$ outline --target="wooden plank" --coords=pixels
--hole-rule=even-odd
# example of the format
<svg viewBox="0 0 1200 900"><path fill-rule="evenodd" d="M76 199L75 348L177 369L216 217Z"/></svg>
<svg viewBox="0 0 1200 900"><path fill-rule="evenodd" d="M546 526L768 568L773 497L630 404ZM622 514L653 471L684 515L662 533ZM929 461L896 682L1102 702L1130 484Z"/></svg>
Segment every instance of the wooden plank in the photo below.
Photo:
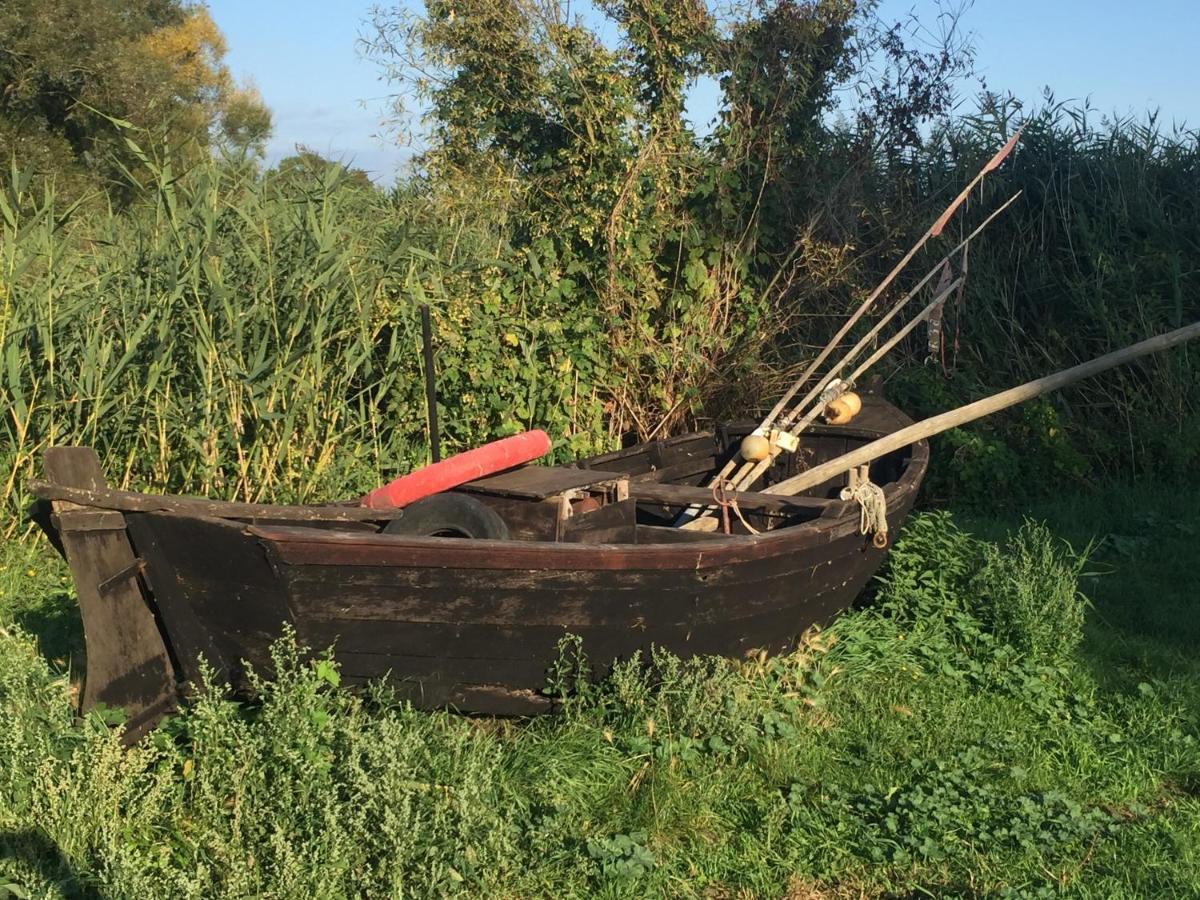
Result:
<svg viewBox="0 0 1200 900"><path fill-rule="evenodd" d="M714 433L710 431L681 435L579 460L574 465L587 469L602 469L621 472L631 475L637 475L680 462L697 455L713 455L716 449Z"/></svg>
<svg viewBox="0 0 1200 900"><path fill-rule="evenodd" d="M103 581L96 588L101 595L106 597L131 580L135 580L145 568L145 561L136 557L132 563Z"/></svg>
<svg viewBox="0 0 1200 900"><path fill-rule="evenodd" d="M581 514L573 515L566 519L560 541L576 543L634 543L636 536L636 502L631 499L608 504L598 509Z"/></svg>
<svg viewBox="0 0 1200 900"><path fill-rule="evenodd" d="M502 518L509 529L510 536L513 540L555 542L557 530L558 500L534 501L484 494L471 495L492 509Z"/></svg>
<svg viewBox="0 0 1200 900"><path fill-rule="evenodd" d="M244 660L261 671L270 669L269 647L293 618L282 586L260 543L247 533L246 526L210 517L196 517L173 513L144 513L129 515L130 534L148 566L153 582L155 599L185 678L194 682L199 676L198 660L203 657L222 675L237 683L244 678Z"/></svg>
<svg viewBox="0 0 1200 900"><path fill-rule="evenodd" d="M729 536L719 532L702 532L686 530L670 526L647 525L639 523L636 530L636 543L641 544L676 543L709 543L715 541L727 540Z"/></svg>
<svg viewBox="0 0 1200 900"><path fill-rule="evenodd" d="M601 665L647 651L655 645L683 655L716 654L738 656L752 647L777 646L788 642L807 626L811 610L821 610L835 589L831 588L794 603L777 604L747 615L706 622L665 622L634 628L529 623L511 627L339 619L302 621L300 626L303 639L317 650L332 646L336 655L364 653L395 656L399 673L452 672L455 678L537 686L545 669L556 659L559 642L568 635L578 635L589 658Z"/></svg>
<svg viewBox="0 0 1200 900"><path fill-rule="evenodd" d="M769 511L785 514L807 512L836 515L847 506L844 501L802 496L784 497L758 492L730 492L730 498L736 500L742 510ZM682 507L713 502L713 494L710 488L668 484L656 484L645 482L632 482L630 486L630 496L634 499Z"/></svg>
<svg viewBox="0 0 1200 900"><path fill-rule="evenodd" d="M60 532L73 531L125 531L125 517L117 511L78 508L65 508L61 511L52 515L52 523Z"/></svg>
<svg viewBox="0 0 1200 900"><path fill-rule="evenodd" d="M539 500L571 490L582 489L625 479L628 475L618 472L611 472L600 470L528 465L470 482L461 487L468 491Z"/></svg>
<svg viewBox="0 0 1200 900"><path fill-rule="evenodd" d="M336 619L370 621L383 628L389 623L421 623L445 625L482 625L518 629L528 625L626 629L725 621L767 609L802 604L809 595L843 584L855 570L872 574L883 556L877 551L863 552L870 542L860 535L849 535L833 545L723 569L685 573L656 571L594 572L589 579L574 580L569 573L545 572L515 573L507 571L406 570L387 567L363 568L280 566L296 621Z"/></svg>
<svg viewBox="0 0 1200 900"><path fill-rule="evenodd" d="M631 484L642 483L665 483L669 484L689 480L713 471L716 467L716 457L711 453L690 458L636 475L630 476Z"/></svg>
<svg viewBox="0 0 1200 900"><path fill-rule="evenodd" d="M134 577L120 577L139 563L124 530L103 529L63 530L60 537L78 595L88 657L80 708L85 712L100 704L123 708L126 713L125 741L134 741L175 705L176 693L175 674L156 618ZM104 489L104 479L94 450L80 447L59 447L46 450L44 465L47 476L57 484L88 490ZM53 501L53 513L61 521L82 513L66 500Z"/></svg>
<svg viewBox="0 0 1200 900"><path fill-rule="evenodd" d="M820 546L858 529L857 508L836 516L805 522L758 536L731 536L722 542L654 545L538 543L483 540L463 541L432 537L317 532L312 528L247 526L247 531L269 543L282 563L299 565L372 566L422 568L583 572L663 569L684 571L725 568L746 561L788 554ZM915 481L884 488L891 509L910 507Z"/></svg>
<svg viewBox="0 0 1200 900"><path fill-rule="evenodd" d="M432 656L412 656L385 648L378 652L352 652L334 644L334 655L346 676L358 679L376 679L388 675L395 679L413 679L423 681L456 683L467 682L500 684L536 691L545 685L547 667L555 660L462 658L454 655L453 646L445 648L444 655Z"/></svg>
<svg viewBox="0 0 1200 900"><path fill-rule="evenodd" d="M70 501L81 506L125 512L164 512L169 511L234 519L260 519L271 521L313 522L320 521L385 521L402 515L403 510L375 510L340 504L309 506L296 506L218 501L196 498L149 494L103 488L82 488L50 481L32 480L27 487L41 499ZM50 448L48 452L75 448Z"/></svg>

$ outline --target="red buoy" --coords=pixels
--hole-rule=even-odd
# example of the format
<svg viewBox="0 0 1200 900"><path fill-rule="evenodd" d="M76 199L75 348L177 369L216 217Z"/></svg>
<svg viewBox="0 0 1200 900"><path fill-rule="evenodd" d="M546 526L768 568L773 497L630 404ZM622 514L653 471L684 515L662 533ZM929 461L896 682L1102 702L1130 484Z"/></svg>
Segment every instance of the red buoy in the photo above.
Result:
<svg viewBox="0 0 1200 900"><path fill-rule="evenodd" d="M401 477L366 494L360 501L360 506L377 509L400 508L426 497L494 473L535 460L549 451L551 443L547 434L540 430L534 430L498 440L448 458Z"/></svg>

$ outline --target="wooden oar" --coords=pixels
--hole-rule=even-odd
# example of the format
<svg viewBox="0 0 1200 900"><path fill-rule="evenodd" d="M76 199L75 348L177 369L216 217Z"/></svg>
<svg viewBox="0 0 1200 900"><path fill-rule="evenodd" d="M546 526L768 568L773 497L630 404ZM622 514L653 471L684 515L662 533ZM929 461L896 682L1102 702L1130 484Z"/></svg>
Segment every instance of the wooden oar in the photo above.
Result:
<svg viewBox="0 0 1200 900"><path fill-rule="evenodd" d="M986 217L983 222L938 261L876 324L838 363L831 367L830 375L836 376L854 361L860 352L873 341L887 324L938 274L942 272L949 260L962 251L997 217L1022 195L1019 190L1003 204ZM800 416L821 390L823 384L819 384L781 420L781 427L785 427ZM953 283L961 289L965 281L965 275ZM845 379L852 383L856 376ZM944 298L947 294L939 293L939 298Z"/></svg>
<svg viewBox="0 0 1200 900"><path fill-rule="evenodd" d="M852 469L914 443L1089 377L1144 356L1175 346L1200 336L1200 321L1140 342L1054 374L1035 380L911 425L850 452L764 489L761 493L795 495L821 484Z"/></svg>
<svg viewBox="0 0 1200 900"><path fill-rule="evenodd" d="M882 358L922 322L927 319L933 309L946 300L962 282L961 278L952 282L937 293L927 306L883 344L863 363L844 379L846 384L852 384ZM779 445L774 445L768 457L755 463L747 463L734 479L732 489L741 490L757 481L783 452ZM819 402L814 405L794 425L790 416L781 422L781 430L797 438L821 414L827 404ZM818 398L815 390L806 398L805 405ZM839 368L851 361L853 356L848 355ZM799 405L794 412L799 412Z"/></svg>

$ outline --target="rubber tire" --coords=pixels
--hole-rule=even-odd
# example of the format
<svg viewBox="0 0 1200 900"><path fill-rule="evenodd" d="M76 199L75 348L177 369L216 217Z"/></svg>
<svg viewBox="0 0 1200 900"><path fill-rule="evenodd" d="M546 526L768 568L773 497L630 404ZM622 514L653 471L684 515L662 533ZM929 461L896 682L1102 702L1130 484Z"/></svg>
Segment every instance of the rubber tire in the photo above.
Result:
<svg viewBox="0 0 1200 900"><path fill-rule="evenodd" d="M383 533L418 536L431 536L442 535L475 539L506 540L510 538L509 530L503 519L492 509L482 502L465 494L441 493L417 501L404 508L402 516L393 520L383 529Z"/></svg>

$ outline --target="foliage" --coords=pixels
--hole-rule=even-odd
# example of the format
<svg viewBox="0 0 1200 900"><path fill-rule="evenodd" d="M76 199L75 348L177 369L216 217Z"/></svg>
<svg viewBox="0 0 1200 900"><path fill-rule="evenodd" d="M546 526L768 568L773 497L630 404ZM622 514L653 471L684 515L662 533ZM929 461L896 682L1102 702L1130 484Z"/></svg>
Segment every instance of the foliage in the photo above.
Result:
<svg viewBox="0 0 1200 900"><path fill-rule="evenodd" d="M13 159L44 174L58 174L78 195L86 184L118 188L122 172L139 168L139 160L111 123L114 118L161 133L180 152L190 144L200 151L214 140L245 154L260 149L270 132L270 116L252 87L236 87L222 60L226 45L205 7L170 0L14 0L0 8L0 158L6 167Z"/></svg>
<svg viewBox="0 0 1200 900"><path fill-rule="evenodd" d="M0 636L0 881L37 897L92 891L105 895L367 895L746 896L876 894L1131 896L1187 894L1200 872L1195 780L1200 768L1199 674L1185 643L1126 670L1132 645L1117 632L1089 639L1085 666L1076 655L1048 667L1006 643L995 626L971 615L979 602L961 593L979 556L1006 552L937 516L918 519L897 544L896 564L879 584L883 604L847 615L791 655L737 661L656 657L652 668L622 663L606 681L569 695L563 714L516 724L423 713L393 702L385 689L354 695L339 689L336 665L321 655L303 657L289 637L275 647L276 681L259 683L255 705L235 705L213 684L164 728L125 752L102 720L71 717L68 679L38 655L29 634L5 623ZM0 618L9 624L31 605L50 603L62 567L10 543L0 571ZM1143 612L1178 601L1176 624L1189 627L1190 572L1176 557L1185 537L1165 516L1154 529L1160 571L1173 579L1139 601ZM1109 495L1107 505L1184 510L1180 524L1195 526L1196 502L1133 493ZM1117 610L1139 583L1140 565L1113 577L1102 601ZM582 660L568 647L561 673L569 688ZM1027 553L1045 536L1028 529L1011 541ZM939 572L945 563L960 577L913 579L912 572Z"/></svg>
<svg viewBox="0 0 1200 900"><path fill-rule="evenodd" d="M879 592L880 603L901 625L913 626L919 621L927 625L942 618L964 646L1002 642L1036 665L1059 666L1073 656L1081 639L1086 601L1077 586L1088 554L1076 555L1066 543L1056 539L1045 525L1028 519L1003 545L978 540L957 527L949 513L919 514L906 527L906 540L890 554L889 578Z"/></svg>
<svg viewBox="0 0 1200 900"><path fill-rule="evenodd" d="M750 5L723 17L695 0L646 0L600 3L597 9L620 34L615 45L556 0L434 0L423 13L379 11L371 49L406 96L416 95L428 104L428 148L419 161L435 195L464 179L502 197L508 241L497 248L502 293L524 294L530 267L569 279L574 290L554 314L563 318L584 304L603 339L596 342L612 434L672 432L700 415L751 403L757 371L798 312L785 298L802 278L836 280L840 244L812 234L822 145L835 88L846 80L861 9L847 0L783 1ZM684 116L685 90L701 74L719 77L725 99L720 125L709 140L696 137ZM458 290L491 289L481 273L467 277ZM933 110L911 103L901 115L918 118ZM792 270L797 260L807 265L803 276Z"/></svg>
<svg viewBox="0 0 1200 900"><path fill-rule="evenodd" d="M1027 520L1019 531L1002 548L992 545L985 546L982 567L973 579L972 588L979 592L988 619L997 637L1037 662L1048 665L1062 665L1073 656L1082 638L1086 601L1079 591L1078 582L1088 555L1073 556L1070 548L1057 541L1044 524Z"/></svg>
<svg viewBox="0 0 1200 900"><path fill-rule="evenodd" d="M1200 164L1200 141L1195 131L1166 130L1156 118L1100 120L1086 107L1074 108L1051 98L1027 111L1010 98L985 95L980 115L951 121L934 136L906 179L914 199L954 190L1016 125L1025 129L1015 158L985 185L984 204L990 207L1019 190L1023 195L971 250L966 305L956 325L949 319L946 364L953 376L944 378L938 365L905 368L892 383L892 393L916 414L934 413L1200 319L1200 271L1193 263L1200 248L1200 206L1190 188ZM939 439L930 486L941 496L982 504L1013 503L1138 472L1166 478L1191 477L1197 470L1200 381L1192 350L1155 355ZM957 332L962 351L952 349Z"/></svg>
<svg viewBox="0 0 1200 900"><path fill-rule="evenodd" d="M0 355L0 398L5 412L0 429L0 473L8 505L6 531L19 526L24 482L35 476L41 449L53 443L90 443L115 482L243 498L312 499L365 490L387 474L426 459L417 302L434 305L443 433L448 447L472 446L495 435L538 425L563 438L564 457L599 448L603 440L595 344L598 326L586 310L566 319L554 315L574 290L570 279L529 278L525 291L515 295L492 268L487 293L470 296L452 289L461 273L421 248L434 245L420 200L407 200L410 216L341 165L307 166L303 179L286 170L259 178L246 169L207 161L181 172L168 152L161 161L143 153L152 188L128 214L95 213L61 201L52 186L14 169L0 198Z"/></svg>

